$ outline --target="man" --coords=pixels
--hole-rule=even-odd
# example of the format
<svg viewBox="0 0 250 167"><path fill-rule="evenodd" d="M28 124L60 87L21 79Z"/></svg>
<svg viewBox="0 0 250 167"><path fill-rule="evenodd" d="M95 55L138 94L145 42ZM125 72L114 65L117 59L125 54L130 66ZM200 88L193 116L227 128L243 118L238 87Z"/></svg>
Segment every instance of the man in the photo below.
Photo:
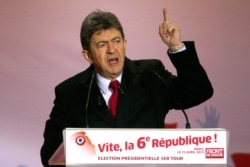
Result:
<svg viewBox="0 0 250 167"><path fill-rule="evenodd" d="M166 115L170 109L190 108L203 102L212 96L213 90L210 82L198 59L193 42L182 42L179 27L169 21L166 9L163 10L164 19L162 23L159 27L159 33L162 40L169 48L168 53L170 59L177 70L178 77L173 75L167 71L160 60L130 60L126 55L126 41L121 24L115 15L111 13L97 10L91 13L84 19L81 29L81 42L83 49L82 56L91 64L86 70L70 78L58 85L55 89L56 96L50 117L46 123L44 135L44 143L41 149L41 158L44 166L48 166L48 160L62 141L62 130L67 127L113 128L163 128ZM118 80L118 102L117 106L109 104L113 91L109 86L110 81ZM114 114L109 112L115 108Z"/></svg>

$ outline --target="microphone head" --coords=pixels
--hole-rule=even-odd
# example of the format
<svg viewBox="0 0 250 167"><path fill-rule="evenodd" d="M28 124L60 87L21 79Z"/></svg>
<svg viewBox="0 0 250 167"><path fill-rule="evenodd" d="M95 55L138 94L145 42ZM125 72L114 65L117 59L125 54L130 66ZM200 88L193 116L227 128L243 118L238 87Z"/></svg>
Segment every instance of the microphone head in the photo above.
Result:
<svg viewBox="0 0 250 167"><path fill-rule="evenodd" d="M97 96L97 102L100 107L102 104L103 104L101 98L101 96Z"/></svg>
<svg viewBox="0 0 250 167"><path fill-rule="evenodd" d="M119 91L122 95L125 95L125 92L123 88L119 85L118 87Z"/></svg>

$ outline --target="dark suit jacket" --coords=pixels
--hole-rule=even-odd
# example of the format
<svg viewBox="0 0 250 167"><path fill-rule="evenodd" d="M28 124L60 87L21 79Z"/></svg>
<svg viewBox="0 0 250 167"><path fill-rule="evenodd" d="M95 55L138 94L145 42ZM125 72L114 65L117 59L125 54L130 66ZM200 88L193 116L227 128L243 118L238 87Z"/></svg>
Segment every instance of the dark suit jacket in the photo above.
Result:
<svg viewBox="0 0 250 167"><path fill-rule="evenodd" d="M80 73L70 78L58 85L55 89L56 96L50 118L46 123L44 135L44 143L41 150L41 156L44 166L47 166L47 161L62 141L62 130L67 127L86 127L86 112L88 116L88 124L90 128L163 128L166 115L170 109L176 109L180 108L179 103L184 108L192 107L203 102L212 96L213 90L209 80L204 70L200 64L197 56L193 42L184 43L187 47L186 51L173 54L168 53L171 61L177 70L178 77L173 75L165 69L161 61L157 60L130 60L126 57L123 73L120 92L118 102L117 117L114 121L110 115L105 102L94 79L92 83L90 93L89 103L86 111L86 103L91 79L94 69L92 66Z"/></svg>

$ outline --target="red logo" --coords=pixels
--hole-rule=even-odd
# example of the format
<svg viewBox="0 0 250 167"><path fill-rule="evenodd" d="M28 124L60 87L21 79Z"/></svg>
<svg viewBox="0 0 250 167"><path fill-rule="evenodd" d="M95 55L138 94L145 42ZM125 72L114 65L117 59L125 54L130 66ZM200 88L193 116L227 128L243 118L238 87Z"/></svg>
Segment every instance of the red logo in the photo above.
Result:
<svg viewBox="0 0 250 167"><path fill-rule="evenodd" d="M205 149L206 157L207 158L224 158L224 148L207 148Z"/></svg>

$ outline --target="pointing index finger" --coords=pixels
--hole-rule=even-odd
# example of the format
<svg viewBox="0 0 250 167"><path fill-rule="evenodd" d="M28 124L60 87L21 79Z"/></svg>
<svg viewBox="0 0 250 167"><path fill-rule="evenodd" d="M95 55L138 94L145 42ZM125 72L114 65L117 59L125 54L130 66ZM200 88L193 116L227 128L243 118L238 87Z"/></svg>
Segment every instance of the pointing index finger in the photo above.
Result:
<svg viewBox="0 0 250 167"><path fill-rule="evenodd" d="M164 22L169 22L169 19L168 14L166 8L163 8L163 12Z"/></svg>

